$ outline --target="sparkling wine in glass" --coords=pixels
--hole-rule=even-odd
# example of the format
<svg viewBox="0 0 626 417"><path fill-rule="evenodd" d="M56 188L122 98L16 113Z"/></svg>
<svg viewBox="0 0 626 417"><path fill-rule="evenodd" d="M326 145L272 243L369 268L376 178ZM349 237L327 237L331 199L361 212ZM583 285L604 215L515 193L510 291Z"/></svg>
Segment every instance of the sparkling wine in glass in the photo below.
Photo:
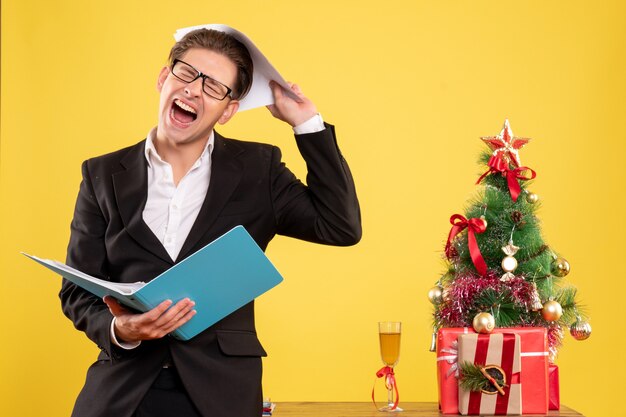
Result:
<svg viewBox="0 0 626 417"><path fill-rule="evenodd" d="M385 376L385 383L388 393L388 398L387 405L379 409L379 411L388 412L398 412L403 410L397 406L394 399L395 383L395 376L393 369L399 361L401 332L401 322L379 322L379 334L381 357L386 367L390 368L391 372Z"/></svg>

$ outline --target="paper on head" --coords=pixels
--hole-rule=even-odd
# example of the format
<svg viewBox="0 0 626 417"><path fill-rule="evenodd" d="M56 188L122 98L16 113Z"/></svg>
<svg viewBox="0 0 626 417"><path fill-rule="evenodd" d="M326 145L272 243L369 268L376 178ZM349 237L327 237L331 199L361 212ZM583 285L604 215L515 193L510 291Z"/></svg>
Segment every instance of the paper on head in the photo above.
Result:
<svg viewBox="0 0 626 417"><path fill-rule="evenodd" d="M291 92L288 84L263 54L246 35L235 29L226 25L220 24L208 24L179 29L175 32L174 37L177 42L190 32L199 29L211 29L223 32L232 36L245 45L249 52L254 65L253 80L251 87L248 93L240 102L239 111L242 111L275 103L273 95L268 83L272 80L282 86L289 96L296 100L299 100L296 95Z"/></svg>

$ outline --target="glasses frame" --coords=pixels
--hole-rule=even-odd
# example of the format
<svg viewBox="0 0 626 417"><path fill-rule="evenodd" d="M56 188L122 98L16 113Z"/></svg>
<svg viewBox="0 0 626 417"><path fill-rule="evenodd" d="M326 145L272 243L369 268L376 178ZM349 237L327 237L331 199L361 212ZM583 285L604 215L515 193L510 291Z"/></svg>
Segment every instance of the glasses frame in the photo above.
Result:
<svg viewBox="0 0 626 417"><path fill-rule="evenodd" d="M199 78L202 78L202 91L209 96L217 100L222 101L227 97L233 98L232 94L233 90L225 84L199 71L191 65L179 59L174 59L171 66L170 71L175 78L185 83L189 84L193 82ZM186 65L195 71L198 74L192 80L188 81L181 78L174 73L174 68L178 62ZM213 95L205 90L205 80L208 79L219 84L227 89L226 94L222 97L217 97Z"/></svg>

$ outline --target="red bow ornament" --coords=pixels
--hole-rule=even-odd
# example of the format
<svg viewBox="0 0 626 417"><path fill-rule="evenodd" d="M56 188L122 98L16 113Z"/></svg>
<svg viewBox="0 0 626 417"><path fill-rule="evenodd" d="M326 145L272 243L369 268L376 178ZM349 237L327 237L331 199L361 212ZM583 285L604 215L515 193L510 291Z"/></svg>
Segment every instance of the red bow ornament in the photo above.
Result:
<svg viewBox="0 0 626 417"><path fill-rule="evenodd" d="M459 214L455 214L450 217L450 222L453 226L450 231L445 249L446 256L450 259L450 250L454 237L465 229L468 228L468 245L473 263L479 274L484 276L487 271L487 266L481 253L477 243L475 234L485 232L487 227L485 219L479 218L472 218L468 220L463 216Z"/></svg>
<svg viewBox="0 0 626 417"><path fill-rule="evenodd" d="M488 164L489 170L482 175L478 180L476 184L479 184L487 175L491 174L500 173L507 178L508 186L512 200L516 202L521 192L521 188L519 180L530 180L536 178L536 172L528 167L518 167L510 171L508 162L498 155L490 157ZM530 176L525 176L524 171L530 171Z"/></svg>

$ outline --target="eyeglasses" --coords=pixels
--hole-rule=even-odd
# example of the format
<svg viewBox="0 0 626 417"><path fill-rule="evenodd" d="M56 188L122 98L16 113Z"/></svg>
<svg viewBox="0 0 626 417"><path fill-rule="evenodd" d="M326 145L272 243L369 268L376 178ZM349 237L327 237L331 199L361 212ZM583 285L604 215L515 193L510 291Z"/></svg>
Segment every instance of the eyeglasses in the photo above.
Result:
<svg viewBox="0 0 626 417"><path fill-rule="evenodd" d="M186 83L190 83L200 78L202 78L203 91L211 97L221 101L228 97L232 97L232 89L220 82L202 73L192 66L178 59L174 59L171 69L173 75L180 80Z"/></svg>

